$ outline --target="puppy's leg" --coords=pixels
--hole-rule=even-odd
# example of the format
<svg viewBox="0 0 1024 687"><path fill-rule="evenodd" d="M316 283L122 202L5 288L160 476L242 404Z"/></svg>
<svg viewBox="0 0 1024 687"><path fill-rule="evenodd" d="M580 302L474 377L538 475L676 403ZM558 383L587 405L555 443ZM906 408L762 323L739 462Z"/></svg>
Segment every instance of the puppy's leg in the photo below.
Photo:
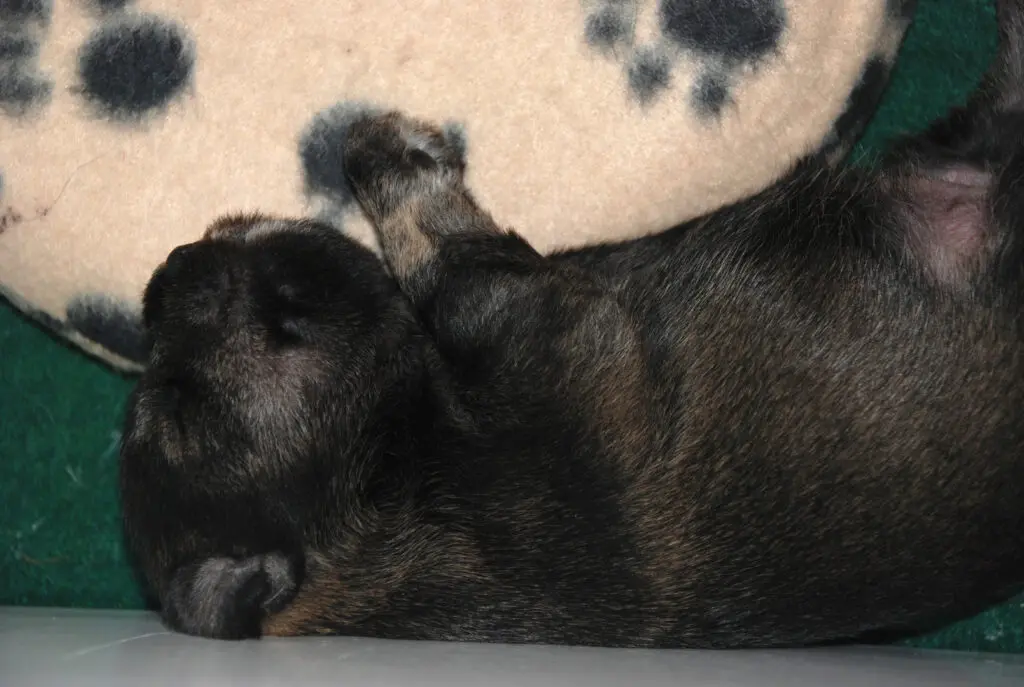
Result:
<svg viewBox="0 0 1024 687"><path fill-rule="evenodd" d="M365 120L354 126L345 152L350 178L358 197L378 232L385 256L401 286L452 368L476 389L488 389L488 422L505 422L507 427L536 426L571 408L589 418L602 417L598 434L641 436L632 430L645 422L638 414L646 396L644 358L636 323L596 272L543 256L512 231L500 229L486 211L478 207L462 180L462 163L457 151L436 128L393 115ZM540 419L516 420L540 407L558 408ZM607 379L629 380L610 388Z"/></svg>
<svg viewBox="0 0 1024 687"><path fill-rule="evenodd" d="M369 115L352 124L343 152L347 174L356 196L376 230L386 262L403 289L417 306L431 297L440 276L440 264L443 260L450 267L476 252L480 260L498 267L506 259L523 267L523 261L541 264L545 260L515 233L500 229L489 214L478 206L463 182L464 164L459 147L434 126L393 113ZM468 253L458 245L474 244L476 248Z"/></svg>
<svg viewBox="0 0 1024 687"><path fill-rule="evenodd" d="M896 195L907 214L909 252L941 283L957 286L975 282L996 259L1016 280L1024 246L1018 235L1024 228L1019 219L1024 213L1024 197L1017 190L1024 181L1024 0L998 0L1000 43L995 59L965 106L953 109L949 114L933 123L923 134L906 138L895 147L888 161L889 178L896 179Z"/></svg>
<svg viewBox="0 0 1024 687"><path fill-rule="evenodd" d="M284 608L294 596L302 579L302 564L279 553L269 553L242 558L212 557L182 567L175 572L161 599L162 616L166 624L177 631L200 636L225 639L240 639L260 637L260 624L264 618Z"/></svg>

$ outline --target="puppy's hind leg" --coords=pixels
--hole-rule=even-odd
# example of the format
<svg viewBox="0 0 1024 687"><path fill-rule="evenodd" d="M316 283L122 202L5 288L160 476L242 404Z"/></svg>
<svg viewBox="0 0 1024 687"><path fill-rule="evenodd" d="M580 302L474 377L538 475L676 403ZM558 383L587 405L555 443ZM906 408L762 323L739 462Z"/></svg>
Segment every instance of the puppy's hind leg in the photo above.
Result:
<svg viewBox="0 0 1024 687"><path fill-rule="evenodd" d="M933 124L922 135L910 137L895 146L888 163L888 177L897 180L896 195L904 214L909 254L937 281L957 289L985 282L996 259L1002 265L1020 262L1022 244L1015 235L1024 229L1024 198L1016 190L1024 180L1024 0L997 0L1000 43L996 57L967 103Z"/></svg>
<svg viewBox="0 0 1024 687"><path fill-rule="evenodd" d="M515 361L507 360L503 370L525 369L521 360L544 358L544 339L533 332L561 330L588 299L601 297L598 289L578 270L566 270L538 252L512 230L500 228L486 211L479 207L464 183L461 148L431 125L392 113L366 117L352 124L343 153L348 176L356 196L376 230L384 256L401 289L441 347L451 360L462 360L468 354L485 350L494 368L502 368L492 356L519 356Z"/></svg>

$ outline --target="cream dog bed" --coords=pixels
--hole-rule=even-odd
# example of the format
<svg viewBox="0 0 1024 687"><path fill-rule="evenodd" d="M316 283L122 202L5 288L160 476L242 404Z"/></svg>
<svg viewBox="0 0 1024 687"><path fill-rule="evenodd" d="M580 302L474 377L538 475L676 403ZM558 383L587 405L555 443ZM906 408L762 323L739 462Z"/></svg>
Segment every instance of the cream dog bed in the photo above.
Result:
<svg viewBox="0 0 1024 687"><path fill-rule="evenodd" d="M514 226L541 250L642 235L715 208L766 186L802 156L820 150L838 157L872 114L913 11L913 3L881 0L497 0L478 2L427 0L340 0L213 2L198 0L0 0L0 293L66 338L120 369L139 369L146 348L139 325L140 295L151 272L175 246L195 239L222 212L247 211L316 216L368 243L372 237L346 189L339 146L351 115L363 108L400 108L416 115L449 122L466 141L470 185L499 222Z"/></svg>

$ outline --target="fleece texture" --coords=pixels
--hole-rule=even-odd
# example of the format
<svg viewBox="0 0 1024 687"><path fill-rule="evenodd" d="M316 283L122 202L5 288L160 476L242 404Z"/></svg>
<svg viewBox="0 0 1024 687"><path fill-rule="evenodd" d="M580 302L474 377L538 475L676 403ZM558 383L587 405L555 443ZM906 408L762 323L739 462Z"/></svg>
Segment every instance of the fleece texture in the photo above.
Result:
<svg viewBox="0 0 1024 687"><path fill-rule="evenodd" d="M300 3L253 0L240 3L193 0L20 0L0 5L0 293L72 342L127 370L137 368L142 352L138 323L140 293L153 270L175 246L195 240L219 214L238 211L318 217L374 245L345 181L340 151L350 120L367 109L399 108L413 115L451 123L466 143L470 186L499 222L514 226L540 249L646 234L759 189L782 174L796 158L825 146L830 154L842 153L875 109L916 3L910 0L495 0L488 2L310 0Z"/></svg>

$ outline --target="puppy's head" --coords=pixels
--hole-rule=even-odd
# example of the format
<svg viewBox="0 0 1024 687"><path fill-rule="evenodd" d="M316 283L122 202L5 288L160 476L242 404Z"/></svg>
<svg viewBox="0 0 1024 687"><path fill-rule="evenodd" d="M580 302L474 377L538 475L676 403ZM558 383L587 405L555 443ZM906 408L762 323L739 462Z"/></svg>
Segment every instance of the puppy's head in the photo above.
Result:
<svg viewBox="0 0 1024 687"><path fill-rule="evenodd" d="M326 225L251 216L226 218L213 225L202 240L177 248L154 274L144 294L144 319L152 346L148 366L130 400L121 454L122 507L128 544L169 625L183 632L225 638L257 636L262 619L287 604L303 580L304 550L314 521L329 501L325 495L346 482L344 471L364 468L345 465L344 446L356 440L377 377L389 363L387 353L397 346L413 320L393 281L373 254Z"/></svg>

